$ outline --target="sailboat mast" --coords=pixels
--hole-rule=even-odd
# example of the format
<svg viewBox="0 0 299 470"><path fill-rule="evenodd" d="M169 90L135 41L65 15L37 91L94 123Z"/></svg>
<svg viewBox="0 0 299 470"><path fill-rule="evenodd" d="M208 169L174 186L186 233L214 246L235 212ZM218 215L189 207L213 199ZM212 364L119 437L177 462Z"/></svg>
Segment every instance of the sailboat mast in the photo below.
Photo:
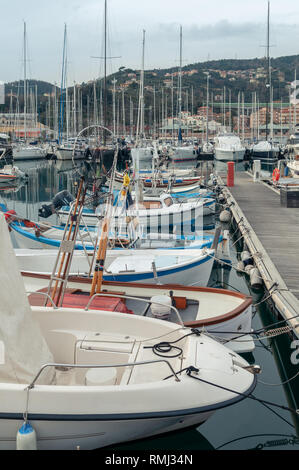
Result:
<svg viewBox="0 0 299 470"><path fill-rule="evenodd" d="M64 34L64 42L63 51L62 72L61 84L60 99L60 103L59 124L59 144L61 144L63 134L64 116L64 95L66 90L65 89L65 84L66 76L65 78L66 70L66 55L67 33L67 26L65 23Z"/></svg>
<svg viewBox="0 0 299 470"><path fill-rule="evenodd" d="M137 124L136 137L136 141L138 141L139 137L144 137L144 73L145 51L145 30L143 30L142 54L142 64L140 76L140 82L139 103L138 109Z"/></svg>
<svg viewBox="0 0 299 470"><path fill-rule="evenodd" d="M271 78L270 69L271 65L270 60L270 3L268 0L268 5L267 26L267 74L266 93L267 97L266 98L266 141L268 140L269 128L269 109L271 93Z"/></svg>
<svg viewBox="0 0 299 470"><path fill-rule="evenodd" d="M142 89L141 96L141 134L144 139L144 77L145 57L145 35L146 31L144 30L143 30L143 38L142 57L142 78L141 85Z"/></svg>
<svg viewBox="0 0 299 470"><path fill-rule="evenodd" d="M26 22L24 22L24 139L26 143L27 137L27 52L26 33Z"/></svg>
<svg viewBox="0 0 299 470"><path fill-rule="evenodd" d="M104 93L103 114L103 126L107 128L107 0L105 0L104 25L105 23L104 30L105 28L104 37L104 91L103 89Z"/></svg>
<svg viewBox="0 0 299 470"><path fill-rule="evenodd" d="M206 119L206 142L208 146L209 140L209 82L210 76L208 71L207 74L207 102Z"/></svg>
<svg viewBox="0 0 299 470"><path fill-rule="evenodd" d="M179 122L179 140L182 140L182 26L180 26L180 56L179 75Z"/></svg>

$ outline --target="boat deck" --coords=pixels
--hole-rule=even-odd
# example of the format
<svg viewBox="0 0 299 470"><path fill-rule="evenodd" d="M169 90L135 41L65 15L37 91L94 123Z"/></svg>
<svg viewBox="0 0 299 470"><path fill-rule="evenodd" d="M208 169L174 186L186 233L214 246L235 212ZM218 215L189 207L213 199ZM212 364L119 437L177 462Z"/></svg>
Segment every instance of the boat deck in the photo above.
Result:
<svg viewBox="0 0 299 470"><path fill-rule="evenodd" d="M253 182L253 178L247 173L240 173L235 174L235 186L229 190L237 202L264 248L280 274L285 283L291 292L299 299L299 209L282 207L280 203L280 195L265 184Z"/></svg>
<svg viewBox="0 0 299 470"><path fill-rule="evenodd" d="M150 307L150 304L133 299L121 299L118 295L122 296L125 292L113 293L116 297L95 297L89 308L95 310L102 310L119 312L144 316L153 317ZM82 290L78 289L67 288L63 300L62 307L67 308L77 308L82 309L86 308L90 300L89 292L83 292ZM184 322L191 322L196 320L198 313L199 303L196 301L188 301L183 310L178 308ZM46 297L40 293L46 294L48 292L48 288L43 288L36 292L29 295L28 299L31 306L45 306ZM169 320L176 323L178 319L175 313L171 312ZM46 306L51 306L50 301L48 301ZM150 302L150 298L146 299ZM209 316L205 313L205 317Z"/></svg>

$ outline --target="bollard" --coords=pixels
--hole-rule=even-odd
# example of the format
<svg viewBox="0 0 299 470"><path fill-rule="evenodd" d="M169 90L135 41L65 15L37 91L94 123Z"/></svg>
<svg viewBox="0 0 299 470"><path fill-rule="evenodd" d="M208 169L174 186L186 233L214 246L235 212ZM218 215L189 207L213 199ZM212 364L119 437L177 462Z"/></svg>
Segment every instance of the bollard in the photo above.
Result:
<svg viewBox="0 0 299 470"><path fill-rule="evenodd" d="M233 187L234 185L234 178L235 166L234 162L228 162L227 165L227 187Z"/></svg>
<svg viewBox="0 0 299 470"><path fill-rule="evenodd" d="M254 182L257 182L261 180L261 160L254 160L253 164L253 168Z"/></svg>

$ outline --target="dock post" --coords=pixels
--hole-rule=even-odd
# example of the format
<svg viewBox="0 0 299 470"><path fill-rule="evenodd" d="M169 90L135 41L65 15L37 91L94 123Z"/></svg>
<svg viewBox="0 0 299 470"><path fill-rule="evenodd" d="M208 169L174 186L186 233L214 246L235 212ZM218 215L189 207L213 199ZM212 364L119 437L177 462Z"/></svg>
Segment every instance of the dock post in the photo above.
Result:
<svg viewBox="0 0 299 470"><path fill-rule="evenodd" d="M227 165L227 187L233 187L234 185L234 180L235 166L234 162L228 162Z"/></svg>

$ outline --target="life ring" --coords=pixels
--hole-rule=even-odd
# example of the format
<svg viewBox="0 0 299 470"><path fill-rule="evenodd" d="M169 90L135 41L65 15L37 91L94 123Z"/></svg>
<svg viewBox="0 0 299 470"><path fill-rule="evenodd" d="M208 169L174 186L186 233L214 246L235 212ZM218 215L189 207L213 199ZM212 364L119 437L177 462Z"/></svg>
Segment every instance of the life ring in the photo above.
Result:
<svg viewBox="0 0 299 470"><path fill-rule="evenodd" d="M280 172L278 168L275 168L273 171L272 178L273 182L278 182L280 178Z"/></svg>

